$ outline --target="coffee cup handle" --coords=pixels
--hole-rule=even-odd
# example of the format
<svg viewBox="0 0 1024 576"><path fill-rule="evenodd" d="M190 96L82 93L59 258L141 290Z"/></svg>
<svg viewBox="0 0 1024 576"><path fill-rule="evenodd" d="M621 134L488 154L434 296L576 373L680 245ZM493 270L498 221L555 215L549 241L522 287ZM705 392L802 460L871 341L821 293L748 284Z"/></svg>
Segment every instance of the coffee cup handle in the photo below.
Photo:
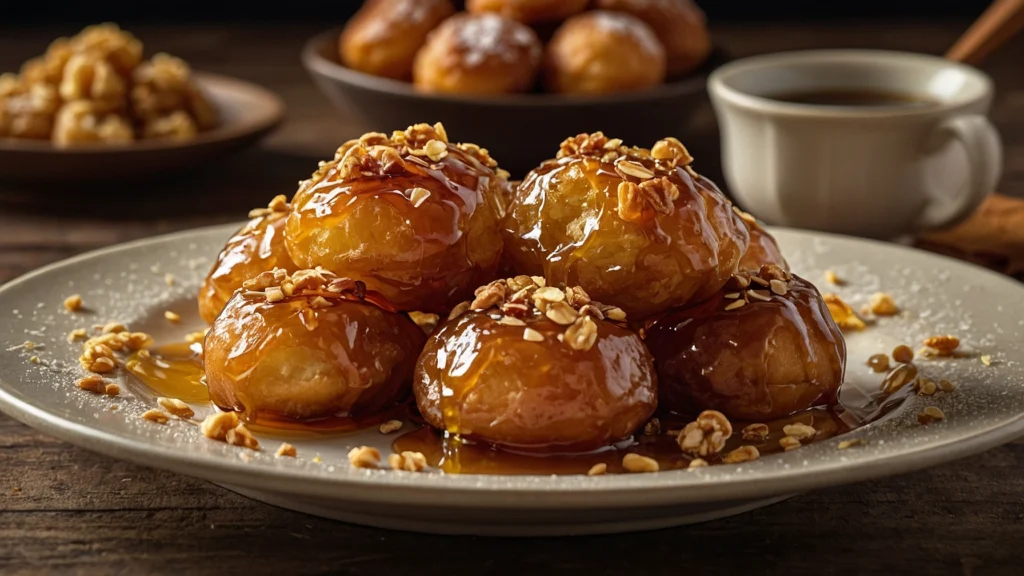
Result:
<svg viewBox="0 0 1024 576"><path fill-rule="evenodd" d="M1002 148L997 130L984 115L971 114L946 119L935 128L926 144L929 153L937 152L952 139L959 141L966 152L968 163L967 191L948 191L943 194L934 193L917 222L918 227L925 229L939 228L959 222L974 212L987 196L993 192L1000 175L1002 164Z"/></svg>

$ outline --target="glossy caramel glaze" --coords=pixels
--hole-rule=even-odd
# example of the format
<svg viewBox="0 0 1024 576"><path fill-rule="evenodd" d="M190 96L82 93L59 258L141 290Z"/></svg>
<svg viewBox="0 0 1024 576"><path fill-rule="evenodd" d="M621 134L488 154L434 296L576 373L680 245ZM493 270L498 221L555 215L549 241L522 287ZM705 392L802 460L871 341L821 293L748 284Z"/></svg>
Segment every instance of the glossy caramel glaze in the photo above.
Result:
<svg viewBox="0 0 1024 576"><path fill-rule="evenodd" d="M126 370L155 392L156 396L174 398L189 403L202 403L210 401L210 394L205 381L202 356L184 344L163 347L153 350L141 350L131 355L125 362Z"/></svg>
<svg viewBox="0 0 1024 576"><path fill-rule="evenodd" d="M261 293L240 291L230 301L211 328L205 341L205 371L212 401L221 409L239 411L246 420L264 422L372 415L391 408L407 395L416 355L422 347L425 335L406 315L386 311L368 302L328 297L325 303L301 295L270 303Z"/></svg>
<svg viewBox="0 0 1024 576"><path fill-rule="evenodd" d="M686 469L694 456L681 452L674 433L686 424L683 420L670 420L661 421L661 433L651 436L640 434L611 446L583 453L544 455L505 449L481 443L468 442L455 436L429 428L423 428L406 433L395 440L391 447L394 452L412 451L424 454L429 465L450 474L543 475L560 474L586 474L594 465L603 464L607 466L607 473L627 473L622 464L623 456L629 452L656 459L660 471ZM851 425L837 413L827 408L813 408L767 423L769 434L757 441L744 440L739 432L747 423L733 422L735 432L726 443L722 452L705 458L709 465L721 464L721 455L745 445L755 446L761 456L783 452L778 440L784 436L784 426L797 423L813 426L817 433L813 441L819 442L851 430Z"/></svg>
<svg viewBox="0 0 1024 576"><path fill-rule="evenodd" d="M739 270L746 271L759 271L764 264L774 264L789 272L789 267L774 237L769 233L750 215L742 214L744 221L747 225L750 241L747 249L739 263Z"/></svg>
<svg viewBox="0 0 1024 576"><path fill-rule="evenodd" d="M845 341L814 286L795 275L786 282L785 296L754 283L749 287L769 297L767 302L752 298L740 307L729 310L724 308L743 301L745 291L735 284L735 279L711 298L697 305L673 311L655 321L647 328L645 342L655 358L660 382L659 401L663 410L689 414L710 408L721 412L731 419L761 421L781 417L810 407L834 404L844 375L846 355Z"/></svg>
<svg viewBox="0 0 1024 576"><path fill-rule="evenodd" d="M588 350L575 350L559 338L567 329L539 314L523 318L527 326L543 336L543 341L524 340L524 327L504 325L485 312L470 312L447 323L429 339L418 361L413 385L417 404L424 418L434 427L469 440L525 450L556 452L591 450L628 438L656 409L657 393L651 358L639 337L627 328L604 321L597 322L597 339Z"/></svg>
<svg viewBox="0 0 1024 576"><path fill-rule="evenodd" d="M287 210L267 210L253 218L229 240L218 256L199 291L198 303L201 317L208 323L212 323L236 290L247 280L262 272L279 268L292 272L298 268L287 252L284 241L284 230L287 219Z"/></svg>
<svg viewBox="0 0 1024 576"><path fill-rule="evenodd" d="M504 210L507 181L486 153L475 147L449 144L441 126L418 125L388 137L382 134L370 134L341 146L334 161L324 164L311 180L303 182L293 201L293 211L288 219L285 238L289 253L299 265L311 268L317 266L363 281L369 289L379 291L401 311L445 312L472 293L473 288L494 278L503 247L497 223ZM443 157L435 160L423 154L430 141L442 143Z"/></svg>
<svg viewBox="0 0 1024 576"><path fill-rule="evenodd" d="M687 167L691 159L679 142L669 138L654 145L662 159L653 159L649 150L620 147L609 156L607 139L599 133L565 141L557 159L548 161L529 173L518 188L503 225L506 253L518 273L544 275L552 285L580 285L597 300L623 308L635 320L710 297L735 271L749 240L747 228L715 185ZM641 186L664 183L667 179L679 196L657 208L653 202L623 200L618 188L624 183ZM616 171L622 161L638 163L655 176L645 181Z"/></svg>

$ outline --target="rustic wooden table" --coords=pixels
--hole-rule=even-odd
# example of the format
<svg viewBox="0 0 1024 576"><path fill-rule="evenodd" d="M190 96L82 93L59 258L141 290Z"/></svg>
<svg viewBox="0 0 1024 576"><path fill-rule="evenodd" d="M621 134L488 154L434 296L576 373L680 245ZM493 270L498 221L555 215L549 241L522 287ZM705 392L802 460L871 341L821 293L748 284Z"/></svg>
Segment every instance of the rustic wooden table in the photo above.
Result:
<svg viewBox="0 0 1024 576"><path fill-rule="evenodd" d="M60 442L0 415L0 573L36 572L141 574L162 572L261 573L493 573L586 572L591 574L658 573L838 573L1019 574L1024 556L1024 443L1010 444L974 458L914 474L816 492L740 516L699 525L639 534L569 539L523 539L449 538L385 531L318 519L251 501L206 482L121 462ZM142 236L239 219L249 207L264 204L272 195L289 192L350 133L305 75L298 61L300 45L317 27L295 25L275 27L131 27L146 43L148 52L164 50L186 58L198 68L256 81L279 93L289 105L289 121L257 149L241 154L224 165L154 185L93 189L72 202L57 201L53 192L20 189L0 191L0 282L73 254ZM735 56L788 49L819 47L872 47L941 53L967 24L941 24L733 26L715 30L717 40ZM1000 190L1024 196L1024 37L1011 43L986 66L1000 88L992 117L1003 133L1007 166ZM0 29L0 70L9 70L44 49L50 38L74 32L74 28ZM718 138L709 106L695 120L688 142L704 172L716 175Z"/></svg>

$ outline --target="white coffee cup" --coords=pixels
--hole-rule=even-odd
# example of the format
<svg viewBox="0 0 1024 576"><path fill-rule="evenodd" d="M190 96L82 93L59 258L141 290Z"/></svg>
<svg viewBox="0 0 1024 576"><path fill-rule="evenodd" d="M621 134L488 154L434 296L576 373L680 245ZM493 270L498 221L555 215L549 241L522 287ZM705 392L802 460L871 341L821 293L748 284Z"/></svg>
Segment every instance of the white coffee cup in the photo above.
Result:
<svg viewBox="0 0 1024 576"><path fill-rule="evenodd" d="M719 121L722 141L722 163L728 190L741 205L768 223L888 239L919 230L946 226L968 216L995 187L1001 170L1002 152L997 131L986 117L993 94L992 80L975 68L927 55L873 50L815 50L772 54L743 59L718 68L709 78L709 93ZM927 105L839 106L783 102L772 96L820 91L852 90L911 95L928 101Z"/></svg>

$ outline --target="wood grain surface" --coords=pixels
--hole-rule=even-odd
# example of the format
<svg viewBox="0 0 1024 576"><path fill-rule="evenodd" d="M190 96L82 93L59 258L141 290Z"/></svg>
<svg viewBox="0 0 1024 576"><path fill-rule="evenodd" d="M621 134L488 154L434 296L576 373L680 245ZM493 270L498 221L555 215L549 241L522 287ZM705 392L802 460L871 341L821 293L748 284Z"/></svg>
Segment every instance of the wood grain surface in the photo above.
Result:
<svg viewBox="0 0 1024 576"><path fill-rule="evenodd" d="M378 530L318 519L257 503L203 481L116 461L55 440L0 415L0 574L58 573L135 574L160 573L265 574L527 574L540 573L587 574L1021 574L1024 566L1024 442L1010 444L974 458L914 474L811 493L737 517L692 526L631 535L560 539L447 538ZM133 183L79 191L1 188L0 193L0 282L76 253L144 236L240 219L248 208L263 204L276 193L289 193L352 132L310 82L297 59L301 45L318 26L130 27L146 44L147 52L167 51L189 60L197 68L258 82L281 94L289 107L287 123L260 146L217 166L152 183ZM873 47L943 54L969 22L957 23L786 25L715 28L715 38L734 56L811 47ZM998 92L992 116L1002 133L1006 154L1002 192L1024 197L1024 38L1013 40L983 66L995 78ZM75 32L75 26L7 29L0 22L0 70L13 70L23 60L42 51L51 38ZM715 120L707 104L695 120L686 141L703 173L720 178Z"/></svg>

